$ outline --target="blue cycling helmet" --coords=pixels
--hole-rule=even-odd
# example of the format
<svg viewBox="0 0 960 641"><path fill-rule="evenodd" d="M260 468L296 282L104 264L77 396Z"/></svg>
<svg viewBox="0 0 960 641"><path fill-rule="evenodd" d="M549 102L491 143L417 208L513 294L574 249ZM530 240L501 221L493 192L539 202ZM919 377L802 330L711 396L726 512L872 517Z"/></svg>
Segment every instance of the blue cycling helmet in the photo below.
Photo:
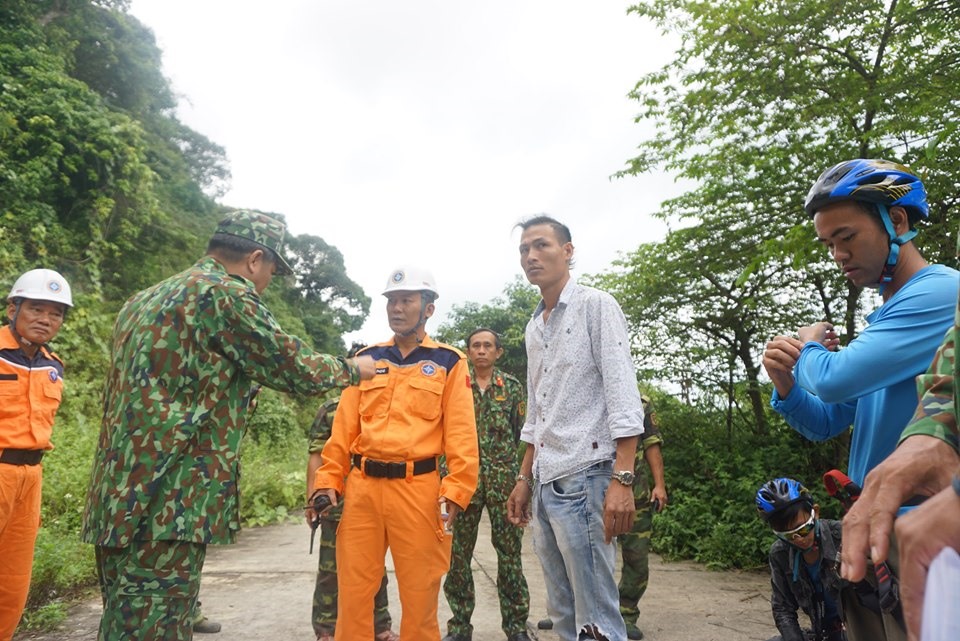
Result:
<svg viewBox="0 0 960 641"><path fill-rule="evenodd" d="M812 510L814 503L812 495L804 486L794 479L782 477L767 482L758 489L756 496L756 504L760 517L766 521L796 503L804 503Z"/></svg>
<svg viewBox="0 0 960 641"><path fill-rule="evenodd" d="M921 180L903 165L882 159L855 159L842 162L823 172L811 188L805 200L804 207L807 214L812 217L822 206L835 202L852 200L874 204L890 240L890 250L880 281L881 286L891 281L896 264L900 246L913 239L917 233L912 225L916 220L929 218L929 208L925 189ZM901 206L907 210L912 229L897 237L888 212L891 206Z"/></svg>
<svg viewBox="0 0 960 641"><path fill-rule="evenodd" d="M832 202L855 200L888 206L901 206L913 214L912 218L928 218L929 212L925 188L921 180L903 165L882 159L855 159L839 163L823 172L811 188L805 200L804 208L811 218L822 206Z"/></svg>

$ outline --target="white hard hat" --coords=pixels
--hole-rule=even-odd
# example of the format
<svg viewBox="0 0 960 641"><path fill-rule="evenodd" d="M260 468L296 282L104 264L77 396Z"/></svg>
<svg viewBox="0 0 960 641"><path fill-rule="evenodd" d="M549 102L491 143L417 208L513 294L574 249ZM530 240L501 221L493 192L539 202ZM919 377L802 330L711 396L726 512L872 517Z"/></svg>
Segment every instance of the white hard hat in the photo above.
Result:
<svg viewBox="0 0 960 641"><path fill-rule="evenodd" d="M436 286L436 282L431 272L421 268L410 266L404 266L392 271L390 276L382 293L385 296L394 291L409 291L430 292L435 300L439 295Z"/></svg>
<svg viewBox="0 0 960 641"><path fill-rule="evenodd" d="M7 299L9 301L18 298L47 301L61 303L69 307L73 307L71 289L65 278L56 271L48 269L35 269L26 272L17 279Z"/></svg>

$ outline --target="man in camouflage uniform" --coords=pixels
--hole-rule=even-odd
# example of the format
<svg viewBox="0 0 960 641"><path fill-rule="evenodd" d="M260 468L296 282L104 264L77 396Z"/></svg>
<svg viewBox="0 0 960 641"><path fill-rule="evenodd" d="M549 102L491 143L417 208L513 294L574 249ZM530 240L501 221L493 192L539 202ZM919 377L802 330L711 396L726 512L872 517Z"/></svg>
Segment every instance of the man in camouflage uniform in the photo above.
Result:
<svg viewBox="0 0 960 641"><path fill-rule="evenodd" d="M341 516L343 502L327 511L320 518L319 562L312 608L312 625L318 641L333 641L337 618L338 596L336 554L336 532ZM340 399L338 395L321 406L312 425L307 474L307 497L313 494L313 483L316 471L322 463L322 449L331 435L334 416ZM392 629L392 620L388 609L387 576L385 571L382 582L374 600L374 625L376 641L398 641L399 637ZM307 519L312 524L316 515L308 508ZM351 356L357 349L356 344L351 351Z"/></svg>
<svg viewBox="0 0 960 641"><path fill-rule="evenodd" d="M468 507L455 522L451 563L443 588L453 616L448 620L448 634L443 641L470 641L473 627L470 622L476 603L474 583L470 566L483 508L487 508L491 526L491 538L498 557L497 584L503 630L509 641L529 641L526 629L529 606L529 594L521 563L522 529L513 526L507 519L506 502L514 485L519 466L518 449L519 433L525 419L525 393L521 384L515 377L495 367L495 363L503 354L500 338L493 330L482 328L474 331L467 339L467 354L469 361L480 454L480 473L477 489Z"/></svg>
<svg viewBox="0 0 960 641"><path fill-rule="evenodd" d="M643 639L643 634L637 625L639 614L638 604L647 588L649 576L649 552L652 532L653 510L661 511L667 502L661 446L663 442L656 417L648 397L641 396L644 413L644 430L635 460L635 471L634 494L637 511L632 531L617 538L621 547L623 566L619 583L620 611L625 623L628 638L634 640ZM654 480L654 488L650 488L645 467L649 467Z"/></svg>
<svg viewBox="0 0 960 641"><path fill-rule="evenodd" d="M634 496L637 512L632 531L617 538L621 548L623 566L618 586L620 602L620 611L625 623L628 638L632 640L643 639L643 634L637 625L639 614L638 605L647 588L649 577L649 552L652 533L653 510L662 511L668 500L665 485L664 469L661 448L663 441L656 416L648 397L643 395L641 399L644 411L644 432L640 441L635 460ZM553 624L549 617L538 622L538 629L551 629ZM646 470L648 466L654 478L654 486L651 491Z"/></svg>
<svg viewBox="0 0 960 641"><path fill-rule="evenodd" d="M906 624L911 638L919 638L924 585L931 560L946 546L960 551L960 479L960 426L960 397L957 393L956 382L960 377L960 362L956 357L956 347L960 339L960 299L958 299L954 325L937 351L927 372L917 377L917 387L920 400L913 417L903 430L896 450L867 475L862 494L843 520L842 577L856 582L868 575L868 555L875 563L887 560L894 525L899 548L900 592ZM914 495L932 496L918 508L894 520L902 504Z"/></svg>
<svg viewBox="0 0 960 641"><path fill-rule="evenodd" d="M192 639L192 617L207 543L233 543L239 529L238 452L255 381L282 391L311 395L355 384L373 375L373 361L362 358L349 361L314 352L297 338L284 333L258 297L276 274L292 273L281 252L286 225L278 217L241 210L222 219L208 245L207 254L187 270L133 296L120 311L115 327L104 397L102 425L83 519L82 540L96 545L97 566L104 603L98 638L102 641L143 641Z"/></svg>

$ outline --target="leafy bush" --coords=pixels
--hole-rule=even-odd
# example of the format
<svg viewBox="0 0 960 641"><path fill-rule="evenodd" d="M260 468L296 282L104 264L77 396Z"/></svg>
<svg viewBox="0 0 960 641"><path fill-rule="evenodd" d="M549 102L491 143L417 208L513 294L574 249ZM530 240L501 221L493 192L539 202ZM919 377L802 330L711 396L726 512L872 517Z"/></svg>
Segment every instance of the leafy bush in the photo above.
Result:
<svg viewBox="0 0 960 641"><path fill-rule="evenodd" d="M653 548L668 559L690 558L716 569L764 567L773 536L757 514L754 495L761 484L775 477L788 476L798 479L810 489L827 518L839 517L839 506L827 496L820 483L820 476L828 469L845 465L846 451L836 443L817 444L807 441L777 419L770 420L776 426L768 436L761 436L744 426L734 426L729 431L723 416L713 410L686 406L671 397L653 395L665 442L663 450L666 478L670 500L668 509L655 517Z"/></svg>

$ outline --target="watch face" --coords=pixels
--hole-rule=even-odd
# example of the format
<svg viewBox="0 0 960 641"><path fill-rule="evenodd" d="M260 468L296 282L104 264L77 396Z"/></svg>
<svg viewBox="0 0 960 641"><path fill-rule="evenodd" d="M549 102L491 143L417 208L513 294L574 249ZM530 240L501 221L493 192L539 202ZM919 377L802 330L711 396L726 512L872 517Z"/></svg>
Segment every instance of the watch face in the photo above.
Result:
<svg viewBox="0 0 960 641"><path fill-rule="evenodd" d="M619 471L614 474L615 478L621 483L625 485L632 485L634 481L635 477L634 473L631 471Z"/></svg>

